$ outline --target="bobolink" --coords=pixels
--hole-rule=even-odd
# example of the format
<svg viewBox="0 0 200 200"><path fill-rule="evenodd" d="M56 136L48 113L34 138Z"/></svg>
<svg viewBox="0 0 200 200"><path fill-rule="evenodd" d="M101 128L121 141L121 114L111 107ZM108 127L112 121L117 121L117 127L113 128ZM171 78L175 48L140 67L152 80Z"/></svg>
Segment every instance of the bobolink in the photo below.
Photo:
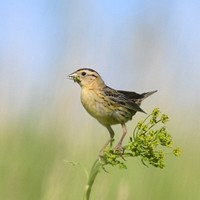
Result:
<svg viewBox="0 0 200 200"><path fill-rule="evenodd" d="M140 94L134 92L118 90L113 89L107 86L104 82L99 74L95 70L87 68L81 68L74 72L69 75L69 78L73 79L75 83L76 81L81 87L81 101L83 105L87 112L99 121L102 125L106 127L110 134L110 138L106 144L104 145L103 149L110 143L112 143L114 136L114 132L110 125L121 124L123 130L123 134L115 149L123 153L122 142L127 132L125 123L133 118L131 117L137 113L135 112L144 112L140 107L141 102L146 98L156 92L157 90Z"/></svg>

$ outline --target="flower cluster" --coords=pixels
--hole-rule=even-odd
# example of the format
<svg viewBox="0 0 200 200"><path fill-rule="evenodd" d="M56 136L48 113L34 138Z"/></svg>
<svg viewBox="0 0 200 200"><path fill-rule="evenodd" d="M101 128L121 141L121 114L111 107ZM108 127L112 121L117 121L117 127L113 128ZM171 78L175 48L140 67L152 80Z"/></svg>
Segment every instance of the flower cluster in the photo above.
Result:
<svg viewBox="0 0 200 200"><path fill-rule="evenodd" d="M163 147L169 148L173 148L173 140L171 135L167 132L166 124L169 120L169 118L166 114L162 114L158 108L155 108L150 115L147 116L143 121L139 121L133 132L133 136L130 139L128 145L124 146L124 151L123 155L115 152L113 148L110 147L106 149L102 158L103 165L109 164L113 166L118 166L121 168L126 168L125 159L123 158L132 157L140 157L143 164L147 166L151 165L155 167L164 168L165 164L165 152ZM179 148L176 148L171 151L175 156L179 156L181 152Z"/></svg>

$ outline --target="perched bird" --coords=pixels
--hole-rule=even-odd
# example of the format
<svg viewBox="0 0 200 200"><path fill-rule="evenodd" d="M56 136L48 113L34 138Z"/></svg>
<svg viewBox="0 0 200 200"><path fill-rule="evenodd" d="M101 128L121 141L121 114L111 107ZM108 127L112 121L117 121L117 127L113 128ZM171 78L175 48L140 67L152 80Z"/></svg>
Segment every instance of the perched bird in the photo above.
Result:
<svg viewBox="0 0 200 200"><path fill-rule="evenodd" d="M119 150L122 154L123 152L122 142L127 132L125 123L130 120L131 120L133 115L135 115L137 111L145 113L140 107L141 102L146 98L156 92L157 90L140 94L133 92L128 91L116 90L111 88L106 85L101 77L95 70L88 68L81 68L67 76L72 79L80 85L81 89L81 101L83 105L87 112L99 121L102 125L106 127L110 134L110 138L104 146L102 152L106 146L113 141L114 137L114 132L110 125L121 124L123 131L122 137L115 148L115 150Z"/></svg>

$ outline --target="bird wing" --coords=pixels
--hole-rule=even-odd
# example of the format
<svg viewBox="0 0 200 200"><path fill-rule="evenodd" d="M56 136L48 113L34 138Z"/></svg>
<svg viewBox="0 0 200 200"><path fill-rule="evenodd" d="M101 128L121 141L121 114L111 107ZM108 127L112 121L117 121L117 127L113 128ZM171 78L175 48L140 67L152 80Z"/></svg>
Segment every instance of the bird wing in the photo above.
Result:
<svg viewBox="0 0 200 200"><path fill-rule="evenodd" d="M126 96L127 96L132 99L142 99L143 97L144 96L135 92L127 91L117 90L118 92L124 94Z"/></svg>
<svg viewBox="0 0 200 200"><path fill-rule="evenodd" d="M107 86L104 88L104 92L107 97L114 102L119 105L126 108L131 110L134 111L144 112L145 113L139 106L139 102L137 103L138 100L142 98L142 96L139 98L140 95L136 93L133 92L131 96L131 92L122 91L118 91L111 88ZM133 98L133 96L136 97L138 98Z"/></svg>
<svg viewBox="0 0 200 200"><path fill-rule="evenodd" d="M155 93L156 91L157 93L157 90L153 91L140 94L136 93L137 92L126 91L118 90L119 93L122 93L126 96L130 98L138 105L140 105L142 101L148 97L149 96Z"/></svg>

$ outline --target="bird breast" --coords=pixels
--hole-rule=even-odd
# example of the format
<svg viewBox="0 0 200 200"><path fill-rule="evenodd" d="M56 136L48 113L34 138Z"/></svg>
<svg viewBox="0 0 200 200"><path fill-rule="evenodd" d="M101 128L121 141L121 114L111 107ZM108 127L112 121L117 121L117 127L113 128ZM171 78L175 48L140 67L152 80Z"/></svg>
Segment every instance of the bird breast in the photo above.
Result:
<svg viewBox="0 0 200 200"><path fill-rule="evenodd" d="M84 107L90 115L91 115L98 120L101 124L106 125L110 125L122 123L126 122L132 118L132 115L130 115L130 112L121 107L118 106L109 100L104 94L101 90L89 90L85 88L82 88L81 95L81 101Z"/></svg>

